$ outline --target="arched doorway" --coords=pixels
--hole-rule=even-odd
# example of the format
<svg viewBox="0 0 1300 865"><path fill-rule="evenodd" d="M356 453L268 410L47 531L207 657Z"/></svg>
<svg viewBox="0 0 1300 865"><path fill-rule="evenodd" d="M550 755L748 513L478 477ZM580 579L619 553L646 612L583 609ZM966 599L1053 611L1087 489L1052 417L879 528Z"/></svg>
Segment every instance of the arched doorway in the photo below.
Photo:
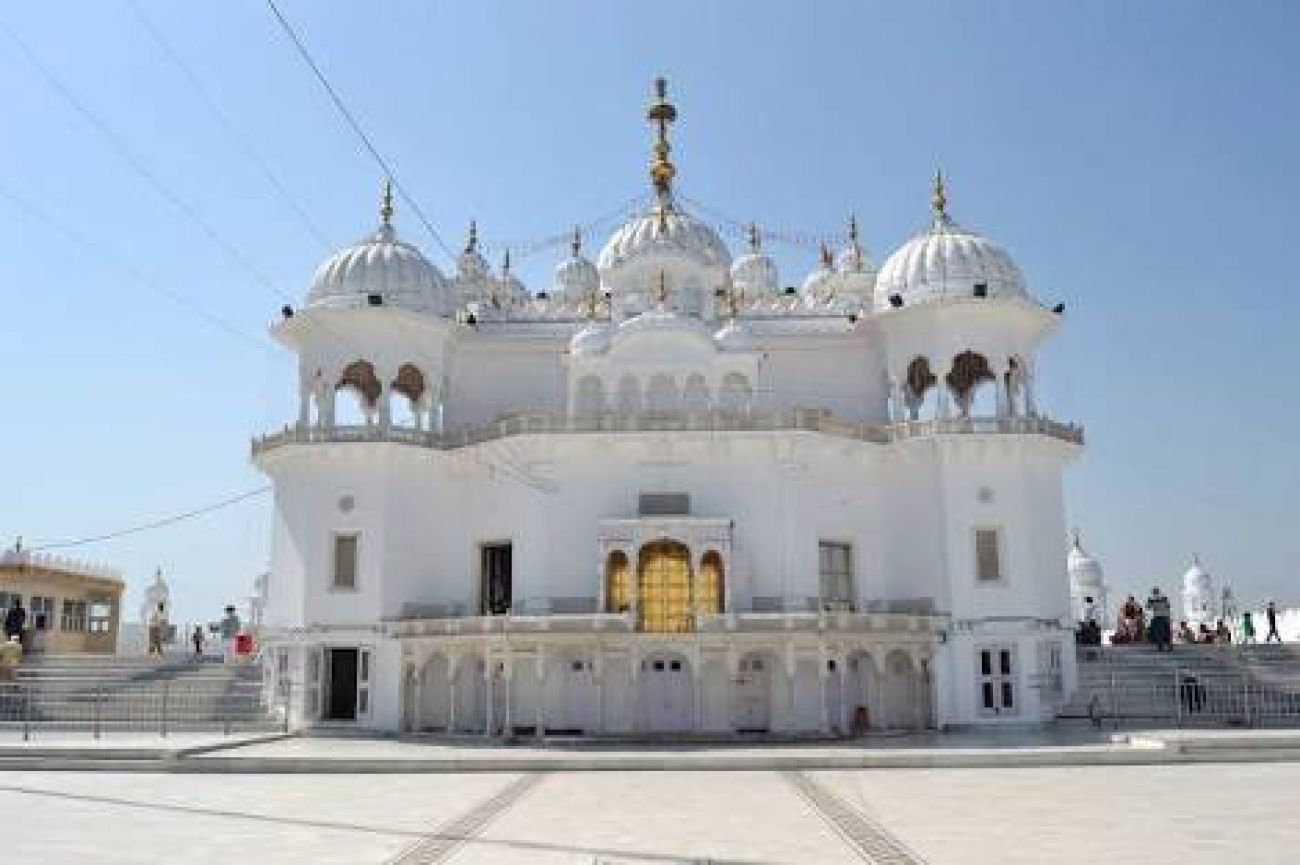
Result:
<svg viewBox="0 0 1300 865"><path fill-rule="evenodd" d="M454 708L454 731L483 732L486 726L486 711L485 664L483 658L473 657L463 657L456 667L453 690L455 703Z"/></svg>
<svg viewBox="0 0 1300 865"><path fill-rule="evenodd" d="M420 673L419 702L414 720L413 727L416 731L431 730L447 730L449 723L449 704L450 694L448 661L444 656L434 654L424 665Z"/></svg>
<svg viewBox="0 0 1300 865"><path fill-rule="evenodd" d="M577 654L563 653L550 659L544 698L546 702L545 723L548 734L577 735L599 730L596 691L592 658Z"/></svg>
<svg viewBox="0 0 1300 865"><path fill-rule="evenodd" d="M665 633L688 632L693 629L692 584L690 553L686 546L675 541L661 540L644 545L639 552L638 577L638 630Z"/></svg>
<svg viewBox="0 0 1300 865"><path fill-rule="evenodd" d="M876 717L877 711L875 662L867 652L860 651L851 654L846 658L842 681L846 731L853 735L865 734L871 727L879 725L880 719Z"/></svg>
<svg viewBox="0 0 1300 865"><path fill-rule="evenodd" d="M771 728L772 676L777 663L770 653L755 652L744 655L739 662L736 677L733 683L731 711L733 729L740 733L767 733Z"/></svg>
<svg viewBox="0 0 1300 865"><path fill-rule="evenodd" d="M693 708L694 688L690 664L683 656L670 653L653 653L642 660L638 685L639 727L646 732L684 732L693 729Z"/></svg>
<svg viewBox="0 0 1300 865"><path fill-rule="evenodd" d="M632 591L630 565L627 555L621 550L615 550L609 553L606 562L606 613L625 613L632 609Z"/></svg>
<svg viewBox="0 0 1300 865"><path fill-rule="evenodd" d="M709 550L701 559L699 571L695 583L695 610L697 615L718 615L723 612L725 603L725 572L721 554L715 550Z"/></svg>
<svg viewBox="0 0 1300 865"><path fill-rule="evenodd" d="M884 701L884 726L897 729L909 729L915 726L915 685L914 666L911 658L904 650L896 649L887 655L884 665L883 687Z"/></svg>

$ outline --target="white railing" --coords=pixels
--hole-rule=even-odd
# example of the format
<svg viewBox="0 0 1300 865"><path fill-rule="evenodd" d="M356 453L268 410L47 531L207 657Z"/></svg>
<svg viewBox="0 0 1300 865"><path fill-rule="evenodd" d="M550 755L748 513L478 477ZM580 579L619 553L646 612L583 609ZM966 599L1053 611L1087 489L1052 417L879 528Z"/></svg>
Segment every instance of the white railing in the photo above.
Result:
<svg viewBox="0 0 1300 865"><path fill-rule="evenodd" d="M561 633L628 632L634 630L634 620L631 614L596 613L591 614L511 615L405 619L395 622L396 635L402 637L435 636L468 636L490 634L555 632Z"/></svg>
<svg viewBox="0 0 1300 865"><path fill-rule="evenodd" d="M511 415L483 424L442 432L433 432L398 426L363 425L324 427L286 426L283 430L253 440L252 449L254 456L291 443L390 442L449 450L522 435L659 432L744 432L805 431L881 444L926 436L961 434L987 435L1008 434L1037 434L1075 443L1083 443L1083 427L1039 417L1008 417L952 418L894 423L842 420L823 410L799 409L784 412L614 413L580 417L540 413Z"/></svg>

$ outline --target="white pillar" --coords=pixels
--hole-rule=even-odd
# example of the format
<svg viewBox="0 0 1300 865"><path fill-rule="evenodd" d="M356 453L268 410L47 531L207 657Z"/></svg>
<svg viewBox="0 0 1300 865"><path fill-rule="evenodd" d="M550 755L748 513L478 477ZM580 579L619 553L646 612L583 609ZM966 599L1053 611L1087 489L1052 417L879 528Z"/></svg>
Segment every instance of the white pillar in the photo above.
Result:
<svg viewBox="0 0 1300 865"><path fill-rule="evenodd" d="M484 737L491 737L493 733L495 717L494 704L494 659L490 653L485 655L484 672L485 704L485 714Z"/></svg>
<svg viewBox="0 0 1300 865"><path fill-rule="evenodd" d="M503 666L503 680L504 696L502 737L511 735L513 727L512 706L513 674L513 653L508 648Z"/></svg>
<svg viewBox="0 0 1300 865"><path fill-rule="evenodd" d="M386 375L381 382L378 409L378 418L379 428L382 433L387 433L391 426L392 419L391 410L392 386Z"/></svg>
<svg viewBox="0 0 1300 865"><path fill-rule="evenodd" d="M544 734L545 712L547 669L547 657L544 650L539 646L535 663L535 675L537 683L537 694L535 704L535 716L534 721L536 737L542 738Z"/></svg>
<svg viewBox="0 0 1300 865"><path fill-rule="evenodd" d="M297 425L300 430L306 430L310 425L312 392L310 381L304 376L300 378L299 393L300 404Z"/></svg>
<svg viewBox="0 0 1300 865"><path fill-rule="evenodd" d="M419 732L422 727L423 693L423 687L424 671L423 667L415 668L413 679L413 685L411 692L413 703L410 714L411 722L411 732Z"/></svg>
<svg viewBox="0 0 1300 865"><path fill-rule="evenodd" d="M603 653L598 646L593 656L593 677L596 690L596 732L604 732L606 727L605 714L605 688L604 684L605 668Z"/></svg>
<svg viewBox="0 0 1300 865"><path fill-rule="evenodd" d="M458 676L457 658L453 656L448 658L448 710L447 733L454 733L456 729L457 680Z"/></svg>

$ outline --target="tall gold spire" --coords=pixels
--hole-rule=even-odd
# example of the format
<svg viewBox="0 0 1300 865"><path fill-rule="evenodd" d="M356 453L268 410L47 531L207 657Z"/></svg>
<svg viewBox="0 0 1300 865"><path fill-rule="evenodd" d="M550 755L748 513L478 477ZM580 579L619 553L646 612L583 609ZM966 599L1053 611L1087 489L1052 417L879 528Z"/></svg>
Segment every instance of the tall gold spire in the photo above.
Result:
<svg viewBox="0 0 1300 865"><path fill-rule="evenodd" d="M382 201L380 212L382 222L384 226L391 226L394 212L393 199L393 187L391 179L385 178L383 185Z"/></svg>
<svg viewBox="0 0 1300 865"><path fill-rule="evenodd" d="M465 253L476 253L478 244L478 237L476 220L471 220L469 224L467 240L465 249Z"/></svg>
<svg viewBox="0 0 1300 865"><path fill-rule="evenodd" d="M949 219L946 209L947 203L946 187L944 178L941 170L936 169L931 202L936 221L940 223L946 223Z"/></svg>
<svg viewBox="0 0 1300 865"><path fill-rule="evenodd" d="M678 118L675 106L667 100L667 83L665 78L659 77L655 82L656 101L651 104L647 111L647 120L657 125L657 137L652 149L653 157L650 167L650 177L657 194L660 214L672 208L672 182L675 177L676 169L670 159L671 148L668 137L668 127Z"/></svg>

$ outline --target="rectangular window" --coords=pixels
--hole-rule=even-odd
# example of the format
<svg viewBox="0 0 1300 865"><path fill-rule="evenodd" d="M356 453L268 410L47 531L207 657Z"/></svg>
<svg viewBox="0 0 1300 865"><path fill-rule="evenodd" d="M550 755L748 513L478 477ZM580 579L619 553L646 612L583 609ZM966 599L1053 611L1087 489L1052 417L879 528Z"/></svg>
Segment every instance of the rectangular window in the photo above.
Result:
<svg viewBox="0 0 1300 865"><path fill-rule="evenodd" d="M32 596L30 613L33 630L44 631L55 629L55 598L46 596Z"/></svg>
<svg viewBox="0 0 1300 865"><path fill-rule="evenodd" d="M512 543L503 543L485 544L481 546L481 575L480 614L485 615L504 615L509 613L512 605Z"/></svg>
<svg viewBox="0 0 1300 865"><path fill-rule="evenodd" d="M852 547L848 543L821 541L819 545L819 573L821 602L823 610L853 610L854 600L852 566Z"/></svg>
<svg viewBox="0 0 1300 865"><path fill-rule="evenodd" d="M338 590L355 590L357 586L359 542L359 536L355 534L339 534L334 537L333 589Z"/></svg>
<svg viewBox="0 0 1300 865"><path fill-rule="evenodd" d="M688 493L640 493L638 499L638 512L640 516L684 516L690 514L690 499Z"/></svg>
<svg viewBox="0 0 1300 865"><path fill-rule="evenodd" d="M113 606L111 602L105 601L94 601L88 604L88 624L90 633L109 633L111 629Z"/></svg>
<svg viewBox="0 0 1300 865"><path fill-rule="evenodd" d="M22 602L23 598L21 594L4 591L0 591L0 615L5 615L13 606L15 601Z"/></svg>
<svg viewBox="0 0 1300 865"><path fill-rule="evenodd" d="M1001 564L1000 542L1001 534L998 529L975 529L975 554L976 574L978 582L995 582L1003 579Z"/></svg>
<svg viewBox="0 0 1300 865"><path fill-rule="evenodd" d="M65 631L72 632L84 632L87 628L87 602L83 601L64 599L62 606L61 628Z"/></svg>
<svg viewBox="0 0 1300 865"><path fill-rule="evenodd" d="M980 703L979 707L981 714L992 715L1016 714L1017 708L1014 656L1013 648L996 646L979 649L977 653L977 684Z"/></svg>

